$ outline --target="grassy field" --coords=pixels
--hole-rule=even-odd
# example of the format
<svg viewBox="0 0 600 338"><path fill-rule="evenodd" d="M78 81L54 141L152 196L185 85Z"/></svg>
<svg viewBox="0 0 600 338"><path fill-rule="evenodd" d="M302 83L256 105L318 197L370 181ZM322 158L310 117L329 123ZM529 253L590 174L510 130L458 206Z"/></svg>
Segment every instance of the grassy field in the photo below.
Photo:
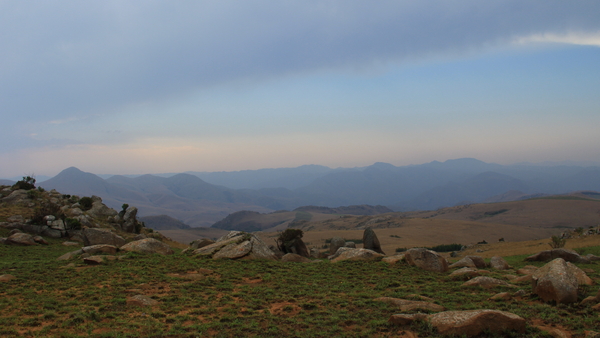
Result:
<svg viewBox="0 0 600 338"><path fill-rule="evenodd" d="M169 256L127 254L125 259L94 266L85 265L80 261L59 263L55 258L74 248L62 246L58 240L50 240L51 245L27 247L0 246L0 275L11 274L17 278L0 283L0 336L51 337L369 337L403 337L410 332L421 337L440 337L427 323L417 323L407 327L399 327L387 323L388 318L399 311L392 305L373 300L379 297L411 298L415 295L429 297L449 310L494 309L509 311L526 318L529 324L526 333L508 335L512 337L549 337L533 326L543 324L564 328L576 337L583 337L585 330L600 331L598 313L588 306L572 305L557 306L543 303L533 296L511 301L489 301L490 297L499 292L517 290L503 287L491 290L461 287L463 281L452 280L445 274L427 272L402 264L390 265L384 262L292 263L265 261L217 261L180 254ZM140 294L145 295L159 302L154 307L140 307L129 303L130 297ZM600 279L599 267L595 265L579 265L589 271L588 275L595 280ZM523 255L508 258L510 264L517 268L525 265ZM582 289L582 297L596 294L598 286ZM490 276L505 279L506 272L492 272ZM600 254L598 247L588 247L586 253ZM532 289L526 284L518 286L528 292ZM0 228L0 237L5 237L7 231Z"/></svg>

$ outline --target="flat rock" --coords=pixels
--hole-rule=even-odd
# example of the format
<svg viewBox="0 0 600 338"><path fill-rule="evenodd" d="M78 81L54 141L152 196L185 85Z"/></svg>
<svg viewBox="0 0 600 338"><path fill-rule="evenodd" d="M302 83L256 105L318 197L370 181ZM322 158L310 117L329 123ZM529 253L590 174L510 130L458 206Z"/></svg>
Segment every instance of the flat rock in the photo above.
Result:
<svg viewBox="0 0 600 338"><path fill-rule="evenodd" d="M289 254L285 254L281 259L281 261L285 262L289 262L308 263L312 261L310 259L297 254L291 253L287 253Z"/></svg>
<svg viewBox="0 0 600 338"><path fill-rule="evenodd" d="M501 280L494 278L482 276L481 276L474 278L462 284L463 287L478 286L480 286L487 289L502 286L515 288L516 286L513 285Z"/></svg>
<svg viewBox="0 0 600 338"><path fill-rule="evenodd" d="M158 240L151 238L148 238L140 240L131 242L124 245L120 248L121 251L130 252L136 252L141 253L169 255L173 254L175 252L168 245Z"/></svg>
<svg viewBox="0 0 600 338"><path fill-rule="evenodd" d="M394 264L398 262L403 260L405 255L403 254L395 254L397 255L383 257L382 260L382 261L390 264Z"/></svg>
<svg viewBox="0 0 600 338"><path fill-rule="evenodd" d="M382 259L385 256L372 250L361 248L355 249L357 248L343 248L348 249L343 251L336 257L330 261L334 263L347 260L356 261L377 261ZM337 251L340 251L342 248L341 248Z"/></svg>
<svg viewBox="0 0 600 338"><path fill-rule="evenodd" d="M112 245L104 244L100 244L98 245L88 246L81 248L82 251L91 255L101 254L105 254L112 255L116 254L118 250L118 248Z"/></svg>
<svg viewBox="0 0 600 338"><path fill-rule="evenodd" d="M520 333L524 333L526 328L526 321L521 317L509 312L494 310L487 310L456 311L447 311L434 314L429 317L429 322L437 329L440 334L451 335L465 335L469 337L477 336L485 331L493 333L501 333L507 331L515 331Z"/></svg>
<svg viewBox="0 0 600 338"><path fill-rule="evenodd" d="M459 268L476 268L476 266L472 259L468 257L465 257L450 265L449 266L450 269Z"/></svg>
<svg viewBox="0 0 600 338"><path fill-rule="evenodd" d="M136 295L127 299L127 304L143 307L146 306L154 306L159 304L159 302L147 296L143 295Z"/></svg>
<svg viewBox="0 0 600 338"><path fill-rule="evenodd" d="M417 313L415 314L395 314L391 316L388 320L388 323L402 326L411 324L415 321L423 321L427 320L429 316L426 314L421 313Z"/></svg>
<svg viewBox="0 0 600 338"><path fill-rule="evenodd" d="M557 258L561 258L568 262L577 263L590 263L589 259L580 255L575 251L562 248L547 250L528 257L524 260L529 261L540 261L544 262L556 259Z"/></svg>
<svg viewBox="0 0 600 338"><path fill-rule="evenodd" d="M117 235L108 229L98 228L87 228L83 230L82 235L84 239L84 245L87 246L102 244L106 244L113 245L117 247L123 246L126 242L124 238Z"/></svg>
<svg viewBox="0 0 600 338"><path fill-rule="evenodd" d="M15 279L16 279L16 277L12 275L8 274L3 274L5 275L0 275L0 282L4 282L9 281Z"/></svg>
<svg viewBox="0 0 600 338"><path fill-rule="evenodd" d="M57 258L58 261L67 260L73 259L74 258L84 253L81 249L73 251L64 254Z"/></svg>
<svg viewBox="0 0 600 338"><path fill-rule="evenodd" d="M449 275L451 279L456 280L464 280L479 276L480 276L480 272L476 269L471 267L464 267L454 271Z"/></svg>
<svg viewBox="0 0 600 338"><path fill-rule="evenodd" d="M112 261L120 259L116 256L110 255L96 255L94 256L90 256L83 258L84 263L91 265L97 265L102 264L107 261Z"/></svg>
<svg viewBox="0 0 600 338"><path fill-rule="evenodd" d="M427 311L436 312L444 311L445 309L443 306L429 302L423 301L419 301L400 299L398 298L386 297L375 298L376 301L380 301L384 302L398 306L400 310L405 312L417 310L423 310Z"/></svg>

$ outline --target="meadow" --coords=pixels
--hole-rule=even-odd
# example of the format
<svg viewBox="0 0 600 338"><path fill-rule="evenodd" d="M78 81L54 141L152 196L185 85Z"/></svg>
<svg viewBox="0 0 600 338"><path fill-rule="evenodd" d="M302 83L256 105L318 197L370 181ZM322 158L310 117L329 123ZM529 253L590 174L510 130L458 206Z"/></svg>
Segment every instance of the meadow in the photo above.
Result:
<svg viewBox="0 0 600 338"><path fill-rule="evenodd" d="M532 294L520 300L494 301L488 298L499 292L514 292L518 289L503 287L488 289L462 287L464 281L450 279L449 275L425 271L400 263L346 261L342 262L289 263L276 261L243 261L215 260L178 253L172 256L127 254L124 259L99 265L86 265L80 260L68 262L55 260L58 256L74 249L62 245L60 240L49 239L50 245L25 247L0 245L0 275L12 274L16 279L0 282L0 336L8 337L320 337L442 337L425 321L402 327L387 323L390 316L400 312L395 306L374 300L379 297L414 299L425 296L450 310L495 309L512 312L527 319L528 324L526 333L485 334L481 337L550 337L535 325L557 326L577 337L583 337L586 330L600 331L598 312L589 306L545 304ZM132 301L132 295L145 295L158 302L155 306L137 306ZM600 278L600 270L596 264L580 265L594 281ZM515 269L526 265L521 255L506 258ZM581 290L581 298L598 293L595 285ZM511 272L491 271L489 276L507 280L504 275ZM600 254L598 246L582 249L587 253ZM532 289L528 283L517 286L529 293ZM6 237L7 229L0 229L0 237Z"/></svg>

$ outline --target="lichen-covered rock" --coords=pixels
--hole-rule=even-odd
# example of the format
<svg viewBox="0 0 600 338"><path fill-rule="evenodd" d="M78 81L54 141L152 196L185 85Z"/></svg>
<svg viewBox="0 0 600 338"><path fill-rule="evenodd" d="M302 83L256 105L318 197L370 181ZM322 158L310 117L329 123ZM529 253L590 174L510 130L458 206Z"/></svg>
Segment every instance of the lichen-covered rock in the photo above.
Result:
<svg viewBox="0 0 600 338"><path fill-rule="evenodd" d="M545 301L554 301L557 303L573 303L577 302L577 291L579 284L577 278L565 260L561 258L558 258L553 260L537 270L532 276L532 281L533 293L536 294Z"/></svg>
<svg viewBox="0 0 600 338"><path fill-rule="evenodd" d="M195 250L215 243L215 241L205 238L201 238L203 239L198 239L191 242L190 245L190 249Z"/></svg>
<svg viewBox="0 0 600 338"><path fill-rule="evenodd" d="M405 255L403 254L395 254L397 255L387 256L383 258L382 257L382 261L390 264L394 264L398 262L403 260Z"/></svg>
<svg viewBox="0 0 600 338"><path fill-rule="evenodd" d="M465 257L450 265L449 266L450 269L457 268L476 268L476 266L472 259L468 257Z"/></svg>
<svg viewBox="0 0 600 338"><path fill-rule="evenodd" d="M81 248L82 251L91 255L104 254L113 255L117 253L118 249L118 248L112 245L104 244L101 244L97 245L89 246Z"/></svg>
<svg viewBox="0 0 600 338"><path fill-rule="evenodd" d="M398 307L401 311L406 312L418 310L425 311L438 312L446 310L443 306L431 302L421 301L407 300L403 299L388 297L382 297L374 299L377 301L381 301L387 303L392 304Z"/></svg>
<svg viewBox="0 0 600 338"><path fill-rule="evenodd" d="M500 286L511 287L515 288L517 287L513 285L501 280L494 278L482 276L480 276L472 279L462 284L463 287L475 286L479 286L487 289Z"/></svg>
<svg viewBox="0 0 600 338"><path fill-rule="evenodd" d="M444 272L448 271L448 264L445 258L436 252L422 248L413 248L408 250L405 254L405 259L408 264L412 266L415 266L428 271L440 272Z"/></svg>
<svg viewBox="0 0 600 338"><path fill-rule="evenodd" d="M127 304L132 305L143 307L146 306L154 306L159 304L159 302L147 296L143 295L136 295L127 299Z"/></svg>
<svg viewBox="0 0 600 338"><path fill-rule="evenodd" d="M131 242L124 245L120 247L120 251L131 252L136 252L141 253L170 255L174 253L172 249L166 244L155 239L151 238L148 238L140 240Z"/></svg>
<svg viewBox="0 0 600 338"><path fill-rule="evenodd" d="M500 333L507 331L515 331L521 333L525 333L526 321L521 317L509 312L494 310L484 310L456 311L447 311L434 314L429 317L429 322L437 329L440 334L449 335L465 335L469 337L477 336L483 332Z"/></svg>
<svg viewBox="0 0 600 338"><path fill-rule="evenodd" d="M487 265L485 261L481 256L473 255L467 255L469 256L465 256L465 258L469 258L475 265L475 267L479 269L486 268L487 266Z"/></svg>
<svg viewBox="0 0 600 338"><path fill-rule="evenodd" d="M216 243L205 246L194 251L193 253L199 255L210 256L214 259L257 259L278 260L275 254L264 242L254 235L238 231L233 231L219 239Z"/></svg>

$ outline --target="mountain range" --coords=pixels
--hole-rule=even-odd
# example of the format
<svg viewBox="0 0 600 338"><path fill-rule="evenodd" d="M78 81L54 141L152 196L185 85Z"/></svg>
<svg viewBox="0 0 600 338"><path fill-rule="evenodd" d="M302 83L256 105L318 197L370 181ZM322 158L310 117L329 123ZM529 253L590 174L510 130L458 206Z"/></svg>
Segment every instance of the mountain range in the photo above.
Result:
<svg viewBox="0 0 600 338"><path fill-rule="evenodd" d="M294 168L265 169L230 172L190 172L168 175L155 175L129 176L115 175L104 178L72 167L37 185L47 189L56 189L62 193L84 196L96 195L101 197L106 204L119 210L124 203L138 207L140 216L168 215L193 227L210 226L233 212L244 210L267 213L279 210L292 210L302 206L336 207L354 205L381 205L396 211L427 210L472 203L508 201L547 194L558 194L584 190L600 191L600 166L557 165L553 166L524 164L514 165L502 165L484 162L474 159L458 159L442 162L436 161L420 165L396 166L385 163L376 163L370 166L357 168L330 168L313 164Z"/></svg>

